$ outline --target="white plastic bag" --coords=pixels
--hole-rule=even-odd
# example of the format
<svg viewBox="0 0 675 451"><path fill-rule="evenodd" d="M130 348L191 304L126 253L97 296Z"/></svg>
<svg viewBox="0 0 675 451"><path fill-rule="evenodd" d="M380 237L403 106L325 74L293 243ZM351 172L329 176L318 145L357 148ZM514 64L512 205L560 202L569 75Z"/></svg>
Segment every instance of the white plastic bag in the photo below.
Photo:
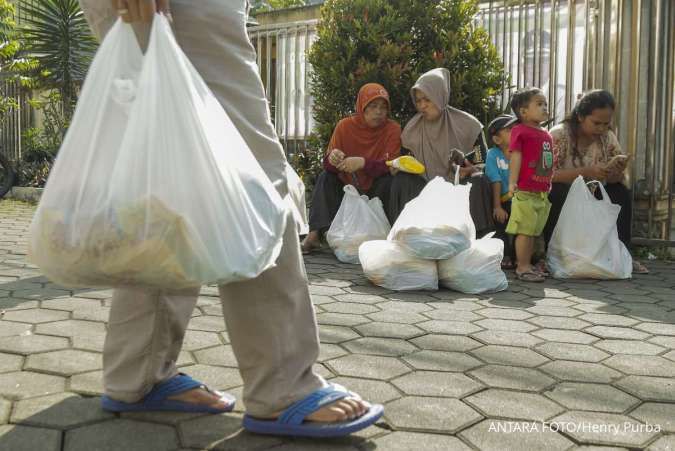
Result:
<svg viewBox="0 0 675 451"><path fill-rule="evenodd" d="M380 199L376 197L369 200L366 195L360 196L356 188L351 185L345 185L343 199L336 215L326 235L327 242L333 250L337 258L344 263L359 264L359 246L366 241L385 239L391 227L385 213Z"/></svg>
<svg viewBox="0 0 675 451"><path fill-rule="evenodd" d="M571 185L549 245L547 253L547 265L554 278L629 279L632 275L632 258L626 246L619 240L616 223L621 207L612 203L602 183L598 182L589 182L589 184L597 184L602 194L602 199L598 200L589 190L583 178L579 176Z"/></svg>
<svg viewBox="0 0 675 451"><path fill-rule="evenodd" d="M103 42L90 68L74 117L49 178L31 227L30 254L47 276L61 284L76 286L150 286L174 289L253 278L273 265L280 252L287 213L285 205L222 107L178 46L165 16L155 15L147 53L142 55L130 26L118 20Z"/></svg>
<svg viewBox="0 0 675 451"><path fill-rule="evenodd" d="M470 214L469 201L470 184L464 185L459 185L457 172L454 185L447 182L440 177L436 177L427 184L418 197L408 202L393 226L388 239L397 241L416 257L428 259L448 259L469 248L471 240L475 239L475 227Z"/></svg>
<svg viewBox="0 0 675 451"><path fill-rule="evenodd" d="M296 224L297 230L299 235L303 235L307 234L309 230L308 223L306 203L305 192L305 185L295 170L289 165L287 165L287 176L289 193L284 200L289 208Z"/></svg>
<svg viewBox="0 0 675 451"><path fill-rule="evenodd" d="M491 238L491 234L484 238L473 241L470 248L447 260L438 261L439 281L440 285L460 292L473 294L502 291L508 288L508 282L506 276L501 268L504 250L504 242L499 239Z"/></svg>
<svg viewBox="0 0 675 451"><path fill-rule="evenodd" d="M438 278L437 265L435 261L415 257L408 254L400 244L394 241L379 240L364 242L359 249L359 257L365 276L374 284L394 291L411 290L438 290Z"/></svg>

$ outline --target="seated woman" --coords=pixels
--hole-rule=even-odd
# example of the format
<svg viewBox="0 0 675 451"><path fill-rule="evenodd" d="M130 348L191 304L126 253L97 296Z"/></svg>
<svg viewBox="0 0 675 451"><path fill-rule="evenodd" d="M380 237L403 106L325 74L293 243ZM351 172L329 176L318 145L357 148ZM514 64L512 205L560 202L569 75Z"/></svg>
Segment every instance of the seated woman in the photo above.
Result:
<svg viewBox="0 0 675 451"><path fill-rule="evenodd" d="M399 202L407 202L408 198L405 191L410 184L400 182L412 174L399 173L393 178L385 161L399 157L401 144L401 129L398 123L388 118L390 108L389 95L383 86L375 83L368 83L359 90L355 114L339 121L330 140L323 164L324 170L317 179L313 193L309 216L309 232L302 244L302 251L306 254L319 247L321 235L327 231L337 213L344 194L343 187L347 184L353 185L362 193L372 197L379 197L390 222L394 223L402 207L397 206ZM394 190L397 195L390 195ZM392 201L397 204L392 208Z"/></svg>
<svg viewBox="0 0 675 451"><path fill-rule="evenodd" d="M589 180L598 180L605 183L605 188L612 202L621 206L621 210L617 220L618 237L628 248L631 238L630 234L632 217L632 194L625 184L626 159L616 159L610 164L613 157L623 153L616 136L610 128L615 109L615 100L609 92L602 90L594 90L583 94L562 124L555 126L550 132L553 138L554 152L557 156L552 188L549 199L552 204L547 224L544 230L544 236L547 247L553 233L572 182L580 175ZM638 261L633 260L633 273L647 273L648 269Z"/></svg>
<svg viewBox="0 0 675 451"><path fill-rule="evenodd" d="M456 165L460 165L460 176L463 180L472 183L470 199L471 215L474 221L478 237L494 229L491 190L489 182L463 155L468 154L479 154L484 162L487 149L481 123L470 114L449 106L450 92L450 72L444 68L437 68L423 74L411 89L411 96L418 112L406 125L402 134L403 151L408 151L426 167L425 177L427 181L439 176L449 181L454 181Z"/></svg>

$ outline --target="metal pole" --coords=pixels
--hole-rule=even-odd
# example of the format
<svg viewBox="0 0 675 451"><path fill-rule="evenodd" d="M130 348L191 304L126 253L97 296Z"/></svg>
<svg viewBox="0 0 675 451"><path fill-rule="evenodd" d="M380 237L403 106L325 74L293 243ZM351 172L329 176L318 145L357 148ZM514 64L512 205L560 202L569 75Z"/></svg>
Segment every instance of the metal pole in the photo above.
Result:
<svg viewBox="0 0 675 451"><path fill-rule="evenodd" d="M518 29L516 34L517 44L517 75L516 88L522 87L522 80L521 75L522 67L524 63L522 56L522 50L523 44L521 39L523 24L523 0L521 0L519 4L518 23Z"/></svg>
<svg viewBox="0 0 675 451"><path fill-rule="evenodd" d="M267 32L265 36L266 42L266 59L265 57L266 63L265 76L266 88L266 97L269 103L271 100L271 63L272 59L271 54L271 33Z"/></svg>
<svg viewBox="0 0 675 451"><path fill-rule="evenodd" d="M567 46L566 89L566 98L565 107L566 111L570 111L573 102L574 94L574 57L575 41L574 36L576 20L575 7L575 0L567 0L568 8L568 27Z"/></svg>

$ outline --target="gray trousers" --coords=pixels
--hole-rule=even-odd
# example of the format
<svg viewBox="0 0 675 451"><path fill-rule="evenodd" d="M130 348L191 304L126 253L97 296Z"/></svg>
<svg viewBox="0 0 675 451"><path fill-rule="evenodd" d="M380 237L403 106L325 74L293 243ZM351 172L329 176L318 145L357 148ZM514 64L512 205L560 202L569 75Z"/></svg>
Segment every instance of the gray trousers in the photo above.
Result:
<svg viewBox="0 0 675 451"><path fill-rule="evenodd" d="M219 288L228 333L244 384L243 400L249 413L256 416L270 415L326 384L312 369L319 352L318 332L295 224L289 214L283 247L276 266L253 280L228 284ZM285 155L272 125L262 83L257 71L256 56L245 29L246 0L171 0L171 7L177 41L221 103L268 176L282 196L288 195ZM177 374L176 363L189 319L197 301L198 289L176 292L138 288L114 290L103 359L105 392L109 397L126 402L137 402L157 383ZM102 38L118 17L109 0L79 0L95 35ZM149 26L138 25L135 30L143 47L147 41Z"/></svg>

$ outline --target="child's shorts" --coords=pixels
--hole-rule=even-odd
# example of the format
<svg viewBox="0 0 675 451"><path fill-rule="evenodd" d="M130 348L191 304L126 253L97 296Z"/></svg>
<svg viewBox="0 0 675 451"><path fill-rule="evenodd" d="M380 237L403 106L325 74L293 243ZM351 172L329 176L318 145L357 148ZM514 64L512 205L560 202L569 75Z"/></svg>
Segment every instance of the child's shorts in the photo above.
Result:
<svg viewBox="0 0 675 451"><path fill-rule="evenodd" d="M506 230L507 233L515 235L537 236L541 235L547 221L551 205L548 199L548 193L541 193L521 191L517 191L514 195L512 202L510 218Z"/></svg>

